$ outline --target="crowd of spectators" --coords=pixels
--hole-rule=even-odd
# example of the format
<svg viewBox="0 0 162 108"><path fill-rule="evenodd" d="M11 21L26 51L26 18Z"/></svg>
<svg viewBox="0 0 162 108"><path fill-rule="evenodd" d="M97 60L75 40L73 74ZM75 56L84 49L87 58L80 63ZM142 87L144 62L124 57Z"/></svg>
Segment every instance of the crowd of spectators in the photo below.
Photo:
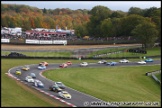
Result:
<svg viewBox="0 0 162 108"><path fill-rule="evenodd" d="M123 40L127 41L132 40L136 40L130 36L128 37L123 36L121 37L108 37L104 38L98 37L99 38L91 37L87 39L85 39L81 37L74 36L60 35L47 35L47 36L35 34L30 34L32 35L27 34L23 34L19 36L19 35L3 34L1 34L1 39L16 39L14 40L19 39L24 39L39 40L62 40L77 41L112 41Z"/></svg>

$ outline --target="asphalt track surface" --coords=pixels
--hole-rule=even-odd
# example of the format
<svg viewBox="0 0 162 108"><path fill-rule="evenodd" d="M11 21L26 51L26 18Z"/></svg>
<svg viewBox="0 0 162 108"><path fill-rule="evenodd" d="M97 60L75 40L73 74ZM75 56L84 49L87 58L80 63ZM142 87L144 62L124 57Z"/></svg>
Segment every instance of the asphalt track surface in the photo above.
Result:
<svg viewBox="0 0 162 108"><path fill-rule="evenodd" d="M29 65L31 70L25 71L22 70L22 74L19 76L15 75L15 73L16 69L20 69L23 67L21 66L15 67L10 69L8 72L10 74L15 77L19 79L26 84L31 87L36 88L32 83L29 83L25 81L25 77L31 73L35 73L36 75L36 79L37 79L41 80L44 85L44 88L39 88L39 90L43 91L50 95L60 98L66 102L71 104L71 106L75 107L93 107L93 106L94 105L94 107L112 107L112 106L117 107L117 105L112 104L108 104L108 102L102 101L103 100L97 98L84 93L82 93L69 87L66 87L65 90L69 92L71 94L72 98L73 99L67 100L69 99L63 99L57 95L59 94L55 92L49 90L49 86L54 84L54 81L52 81L44 77L41 73L44 72L49 69L62 69L58 67L61 64L50 64L48 65L46 70L40 70L36 67L38 67L38 64L31 64L33 65ZM97 68L105 67L112 68L118 66L138 66L153 65L157 65L157 64L161 65L161 60L154 60L154 62L149 62L144 65L138 64L136 62L124 63L117 63L117 65L115 66L109 66L105 64L89 63L90 64L86 67L80 67L79 64L73 64L66 68L74 68L78 67L83 68L88 68L99 67ZM91 103L96 102L102 103L102 105L98 105L96 106L93 104Z"/></svg>

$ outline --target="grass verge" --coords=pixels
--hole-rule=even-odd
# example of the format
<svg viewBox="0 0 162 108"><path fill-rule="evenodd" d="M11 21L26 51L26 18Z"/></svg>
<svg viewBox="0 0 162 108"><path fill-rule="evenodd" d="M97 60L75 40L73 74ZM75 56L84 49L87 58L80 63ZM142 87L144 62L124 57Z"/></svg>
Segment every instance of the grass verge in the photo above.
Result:
<svg viewBox="0 0 162 108"><path fill-rule="evenodd" d="M134 68L136 67L126 67L98 68L76 68L70 69L70 68L55 70L50 70L44 73L43 74L43 75L52 80L57 81L61 81L68 86L79 91L86 93L106 101L109 102L119 102L123 101L130 102L140 102L138 101L147 102L158 102L159 107L160 106L161 100L160 96L161 90L160 86L152 78L145 75L146 72L148 72L161 69L160 68L159 64L155 66L141 66Z"/></svg>

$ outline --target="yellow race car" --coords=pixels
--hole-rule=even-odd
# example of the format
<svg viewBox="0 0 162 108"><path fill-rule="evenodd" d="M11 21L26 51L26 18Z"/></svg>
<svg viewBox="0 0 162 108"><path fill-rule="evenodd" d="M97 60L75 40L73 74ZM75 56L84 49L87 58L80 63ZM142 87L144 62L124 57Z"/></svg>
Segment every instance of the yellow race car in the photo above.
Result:
<svg viewBox="0 0 162 108"><path fill-rule="evenodd" d="M30 69L30 67L29 66L25 66L21 69L25 71L26 71Z"/></svg>
<svg viewBox="0 0 162 108"><path fill-rule="evenodd" d="M66 91L62 91L58 93L60 97L61 97L65 99L71 99L72 96Z"/></svg>
<svg viewBox="0 0 162 108"><path fill-rule="evenodd" d="M21 75L21 70L19 69L17 69L15 73L17 75Z"/></svg>

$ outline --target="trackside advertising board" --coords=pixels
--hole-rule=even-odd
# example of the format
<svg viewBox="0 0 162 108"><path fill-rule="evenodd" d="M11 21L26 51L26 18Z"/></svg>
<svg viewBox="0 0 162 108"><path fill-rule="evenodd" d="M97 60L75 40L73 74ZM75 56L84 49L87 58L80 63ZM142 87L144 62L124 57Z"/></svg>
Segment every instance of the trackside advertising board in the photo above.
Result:
<svg viewBox="0 0 162 108"><path fill-rule="evenodd" d="M67 40L36 40L26 39L26 44L63 44L63 45L67 44Z"/></svg>
<svg viewBox="0 0 162 108"><path fill-rule="evenodd" d="M9 43L10 41L10 39L1 39L1 43Z"/></svg>

